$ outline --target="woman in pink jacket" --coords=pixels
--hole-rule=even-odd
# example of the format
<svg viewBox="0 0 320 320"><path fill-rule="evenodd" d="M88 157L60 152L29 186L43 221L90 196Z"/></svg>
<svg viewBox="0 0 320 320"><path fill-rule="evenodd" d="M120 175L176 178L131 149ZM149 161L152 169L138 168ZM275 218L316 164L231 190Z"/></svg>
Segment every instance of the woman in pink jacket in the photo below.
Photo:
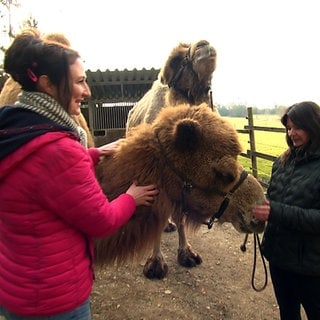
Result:
<svg viewBox="0 0 320 320"><path fill-rule="evenodd" d="M86 76L80 56L76 51L53 42L47 42L27 33L21 33L5 53L4 68L21 86L23 90L15 107L7 106L0 110L0 313L7 319L60 319L90 319L89 297L92 289L94 275L93 270L93 237L107 237L129 220L138 205L150 205L158 193L154 185L144 186L131 185L126 193L109 202L103 193L95 177L94 166L99 160L99 156L112 151L112 146L88 150L84 147L86 139L85 132L79 128L70 116L80 114L80 106L82 101L90 96L90 90L86 82Z"/></svg>

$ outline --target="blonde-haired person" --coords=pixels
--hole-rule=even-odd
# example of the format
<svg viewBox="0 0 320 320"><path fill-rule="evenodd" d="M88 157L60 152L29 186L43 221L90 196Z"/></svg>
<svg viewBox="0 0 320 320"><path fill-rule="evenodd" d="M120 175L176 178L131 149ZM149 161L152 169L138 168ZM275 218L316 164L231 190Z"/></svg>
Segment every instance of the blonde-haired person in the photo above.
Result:
<svg viewBox="0 0 320 320"><path fill-rule="evenodd" d="M133 182L127 191L111 201L105 197L95 175L94 166L98 161L102 151L96 148L86 149L84 138L70 115L80 113L81 102L90 97L90 90L87 84L84 67L78 52L68 47L48 42L29 34L17 36L5 54L4 69L23 87L15 107L7 106L0 109L0 312L7 320L30 319L69 319L86 320L91 319L89 298L92 288L94 276L93 266L94 260L93 237L105 237L113 233L131 218L137 206L143 205L150 206L159 192L154 185L138 186ZM111 150L101 150L106 154Z"/></svg>
<svg viewBox="0 0 320 320"><path fill-rule="evenodd" d="M264 205L257 206L253 211L257 219L268 222L261 245L263 254L269 261L270 272L276 298L280 308L280 320L301 320L300 308L303 307L309 320L320 320L320 314L320 107L312 101L305 101L289 106L280 120L286 129L286 140L289 148L275 161L267 193L268 199Z"/></svg>
<svg viewBox="0 0 320 320"><path fill-rule="evenodd" d="M13 105L17 100L18 95L21 93L21 88L20 84L10 77L6 81L0 93L0 107L7 105ZM30 34L40 38L41 36L45 40L55 42L66 46L71 47L71 44L68 38L62 33L54 32L41 35L40 31L36 28L29 28L22 31L22 34ZM85 130L87 137L87 147L94 147L95 145L93 137L89 128L86 120L81 111L79 115L71 115L75 121L79 126Z"/></svg>

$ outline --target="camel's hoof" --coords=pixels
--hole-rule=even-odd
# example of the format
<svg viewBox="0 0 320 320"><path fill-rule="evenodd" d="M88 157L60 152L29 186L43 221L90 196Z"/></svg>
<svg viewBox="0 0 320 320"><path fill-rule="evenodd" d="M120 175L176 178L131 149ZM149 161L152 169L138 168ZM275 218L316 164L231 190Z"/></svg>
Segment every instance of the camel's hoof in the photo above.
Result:
<svg viewBox="0 0 320 320"><path fill-rule="evenodd" d="M190 268L191 267L195 267L200 264L202 263L202 259L200 255L194 252L189 248L187 249L178 249L178 261L180 265L186 267Z"/></svg>
<svg viewBox="0 0 320 320"><path fill-rule="evenodd" d="M169 232L167 233L172 232L173 232L177 230L177 228L175 224L171 222L168 222L167 226L165 227L164 232Z"/></svg>
<svg viewBox="0 0 320 320"><path fill-rule="evenodd" d="M145 276L146 277L150 279L162 279L167 275L168 271L168 266L164 261L164 260L158 257L156 258L148 258L148 259L144 267L143 272Z"/></svg>

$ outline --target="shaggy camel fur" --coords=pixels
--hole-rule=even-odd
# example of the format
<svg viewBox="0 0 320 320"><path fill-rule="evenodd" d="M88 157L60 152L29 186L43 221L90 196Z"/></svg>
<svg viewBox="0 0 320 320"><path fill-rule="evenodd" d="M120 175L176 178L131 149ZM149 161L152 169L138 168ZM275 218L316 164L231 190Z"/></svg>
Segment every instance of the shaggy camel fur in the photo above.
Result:
<svg viewBox="0 0 320 320"><path fill-rule="evenodd" d="M169 269L160 250L161 235L171 212L174 212L173 219L178 228L179 237L178 260L182 266L193 267L202 262L200 255L193 251L187 240L185 227L190 226L194 231L204 223L211 227L213 222L217 219L220 223L229 222L241 233L263 232L265 223L257 221L251 213L256 202L264 198L263 188L253 176L245 172L236 159L241 151L237 130L216 112L211 111L207 104L191 107L187 105L163 108L153 124L142 124L132 129L131 134L122 140L119 148L114 155L103 158L97 168L97 176L105 193L110 200L125 192L133 180L141 184L154 183L161 190L154 203L151 207L140 206L128 223L112 236L102 239L97 239L95 245L96 265L120 264L142 258L153 246L153 252L144 267L144 275L149 278L164 278Z"/></svg>

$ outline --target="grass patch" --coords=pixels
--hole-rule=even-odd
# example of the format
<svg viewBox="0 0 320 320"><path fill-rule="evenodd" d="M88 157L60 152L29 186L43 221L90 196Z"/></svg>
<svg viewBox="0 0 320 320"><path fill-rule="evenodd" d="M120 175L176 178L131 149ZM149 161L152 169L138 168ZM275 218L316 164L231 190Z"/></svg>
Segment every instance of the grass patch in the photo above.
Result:
<svg viewBox="0 0 320 320"><path fill-rule="evenodd" d="M288 147L285 140L285 133L282 133L256 130L254 131L255 143L255 148L257 152L259 152L277 157ZM253 115L253 122L254 126L271 127L283 128L278 115ZM273 162L258 157L257 162L258 179L267 183L269 182ZM233 125L236 130L244 129L244 126L248 125L248 120L244 117L239 118L229 117L223 117L226 119ZM249 135L244 133L239 133L239 137L244 153L250 150L250 146ZM239 161L247 171L252 172L252 165L250 159L240 156Z"/></svg>

